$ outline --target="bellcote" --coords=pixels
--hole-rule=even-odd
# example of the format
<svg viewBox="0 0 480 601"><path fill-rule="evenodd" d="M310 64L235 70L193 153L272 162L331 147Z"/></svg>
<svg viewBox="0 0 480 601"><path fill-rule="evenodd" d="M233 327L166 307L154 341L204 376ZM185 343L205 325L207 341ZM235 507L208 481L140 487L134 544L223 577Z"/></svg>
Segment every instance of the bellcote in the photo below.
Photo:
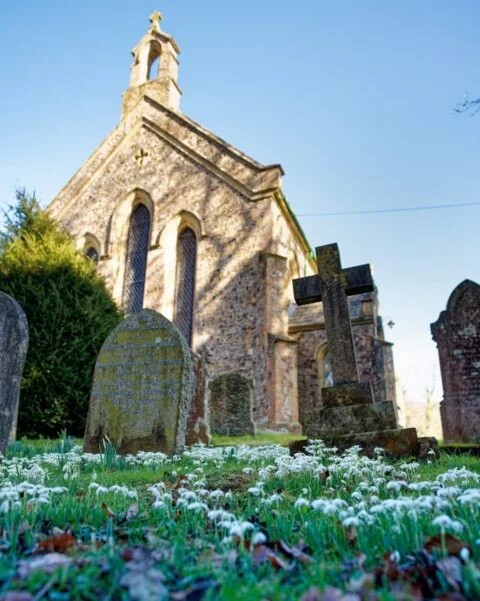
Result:
<svg viewBox="0 0 480 601"><path fill-rule="evenodd" d="M178 71L178 56L180 49L173 38L161 30L160 25L163 16L155 11L150 17L150 26L147 32L131 52L134 58L131 70L129 87L123 95L122 118L146 95L170 109L179 111L181 91L177 83Z"/></svg>

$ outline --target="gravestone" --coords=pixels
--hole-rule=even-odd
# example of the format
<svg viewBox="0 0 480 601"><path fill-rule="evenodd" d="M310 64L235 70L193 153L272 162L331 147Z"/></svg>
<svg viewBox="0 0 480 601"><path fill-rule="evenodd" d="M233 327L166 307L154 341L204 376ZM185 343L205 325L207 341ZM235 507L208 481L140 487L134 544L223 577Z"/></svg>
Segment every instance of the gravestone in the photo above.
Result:
<svg viewBox="0 0 480 601"><path fill-rule="evenodd" d="M255 431L252 416L252 400L253 384L252 380L239 373L229 373L215 377L209 384L210 429L212 433L230 436L253 435Z"/></svg>
<svg viewBox="0 0 480 601"><path fill-rule="evenodd" d="M207 445L211 442L210 430L208 416L207 392L208 378L208 352L205 347L201 349L199 354L192 354L195 377L195 383L190 410L187 422L186 445L190 446L199 443Z"/></svg>
<svg viewBox="0 0 480 601"><path fill-rule="evenodd" d="M26 357L28 345L28 326L25 314L19 304L7 294L0 292L0 416L0 453L4 454L8 444L9 437L16 429L20 391L20 384Z"/></svg>
<svg viewBox="0 0 480 601"><path fill-rule="evenodd" d="M194 377L190 350L178 329L162 315L148 308L130 315L112 331L100 351L96 363L85 434L84 447L85 452L98 452L106 436L113 443L119 453L135 453L139 451L160 451L170 455L182 452L184 447L187 421L193 391Z"/></svg>
<svg viewBox="0 0 480 601"><path fill-rule="evenodd" d="M305 434L310 438L322 439L333 444L342 450L356 444L369 449L375 446L386 446L391 455L399 456L418 453L418 439L415 429L398 430L393 401L374 399L371 383L359 381L352 331L347 300L347 296L373 291L374 286L369 264L345 269L341 266L338 244L331 244L316 248L318 275L300 278L293 281L295 301L300 305L322 301L333 381L333 386L321 389L323 405L314 408L307 423L302 424Z"/></svg>
<svg viewBox="0 0 480 601"><path fill-rule="evenodd" d="M446 310L442 311L437 321L431 324L432 337L437 344L439 354L443 388L443 398L440 408L444 440L450 442L480 442L480 285L468 279L458 285L451 294L447 303Z"/></svg>

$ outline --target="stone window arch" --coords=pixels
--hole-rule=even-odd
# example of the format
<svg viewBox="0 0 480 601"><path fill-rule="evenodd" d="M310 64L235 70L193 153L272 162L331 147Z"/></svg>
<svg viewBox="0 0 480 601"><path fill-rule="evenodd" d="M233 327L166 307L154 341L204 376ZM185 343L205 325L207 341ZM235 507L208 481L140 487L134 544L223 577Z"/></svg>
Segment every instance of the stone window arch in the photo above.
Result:
<svg viewBox="0 0 480 601"><path fill-rule="evenodd" d="M332 387L334 383L329 351L327 344L323 344L317 351L317 361L319 389L325 388Z"/></svg>
<svg viewBox="0 0 480 601"><path fill-rule="evenodd" d="M195 294L196 265L197 257L197 238L195 233L192 228L186 226L179 231L177 241L174 307L174 317L173 321L185 337L189 346L192 347L193 321L194 314Z"/></svg>
<svg viewBox="0 0 480 601"><path fill-rule="evenodd" d="M85 256L96 264L98 264L99 260L99 254L96 248L92 246L90 246L86 249L85 254Z"/></svg>
<svg viewBox="0 0 480 601"><path fill-rule="evenodd" d="M124 308L127 313L138 312L143 308L148 251L150 243L151 217L149 209L144 204L140 203L133 207L131 215L128 235L126 255L123 297L123 302Z"/></svg>

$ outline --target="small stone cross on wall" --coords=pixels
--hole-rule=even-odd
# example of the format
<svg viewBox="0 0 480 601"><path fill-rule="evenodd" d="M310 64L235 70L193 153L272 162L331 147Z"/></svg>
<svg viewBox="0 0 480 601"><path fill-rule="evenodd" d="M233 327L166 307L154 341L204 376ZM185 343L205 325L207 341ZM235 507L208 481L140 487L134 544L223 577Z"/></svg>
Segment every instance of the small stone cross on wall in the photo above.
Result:
<svg viewBox="0 0 480 601"><path fill-rule="evenodd" d="M145 159L150 154L142 149L144 148L140 148L134 156L134 159L139 167L142 167Z"/></svg>
<svg viewBox="0 0 480 601"><path fill-rule="evenodd" d="M294 294L298 306L322 301L327 339L331 363L333 379L335 385L358 382L359 380L354 348L354 344L348 306L347 296L374 291L374 286L369 264L342 269L338 247L336 243L315 248L318 270L318 275L310 276L293 280Z"/></svg>

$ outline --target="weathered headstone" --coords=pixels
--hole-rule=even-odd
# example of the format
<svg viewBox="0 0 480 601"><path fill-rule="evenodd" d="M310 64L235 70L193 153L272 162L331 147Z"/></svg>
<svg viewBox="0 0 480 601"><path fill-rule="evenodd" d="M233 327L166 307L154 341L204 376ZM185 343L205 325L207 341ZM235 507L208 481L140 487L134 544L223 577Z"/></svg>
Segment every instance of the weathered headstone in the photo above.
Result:
<svg viewBox="0 0 480 601"><path fill-rule="evenodd" d="M211 440L208 413L207 395L208 377L207 359L208 351L204 347L199 354L193 354L193 359L195 378L195 385L189 414L187 422L186 443L189 446L200 443L208 445Z"/></svg>
<svg viewBox="0 0 480 601"><path fill-rule="evenodd" d="M19 304L7 294L0 292L0 417L0 453L5 453L11 431L16 429L20 391L20 384L26 357L28 345L28 326L25 314Z"/></svg>
<svg viewBox="0 0 480 601"><path fill-rule="evenodd" d="M446 310L441 312L437 321L431 324L432 336L438 347L444 394L440 409L444 439L449 442L459 442L480 441L480 285L468 279L458 285L451 294L447 303Z"/></svg>
<svg viewBox="0 0 480 601"><path fill-rule="evenodd" d="M239 373L228 373L216 377L209 383L210 428L212 433L230 436L253 435L255 431L252 416L252 398L253 384L251 380Z"/></svg>
<svg viewBox="0 0 480 601"><path fill-rule="evenodd" d="M170 455L182 452L184 448L187 422L192 397L194 376L190 351L183 336L175 326L161 314L145 308L140 312L131 314L113 330L100 350L96 363L85 434L84 450L88 452L98 452L104 438L108 437L120 453L134 453L140 451L160 451Z"/></svg>
<svg viewBox="0 0 480 601"><path fill-rule="evenodd" d="M366 447L377 446L388 446L391 453L398 456L418 453L418 441L415 429L411 431L397 429L396 417L393 402L385 400L374 401L371 383L359 381L347 296L373 291L374 286L369 264L342 270L337 243L316 248L318 275L293 280L295 301L300 305L322 301L334 386L323 388L321 393L323 404L311 412L309 422L303 425L305 434L311 438L318 438L332 442L340 449L359 444Z"/></svg>

